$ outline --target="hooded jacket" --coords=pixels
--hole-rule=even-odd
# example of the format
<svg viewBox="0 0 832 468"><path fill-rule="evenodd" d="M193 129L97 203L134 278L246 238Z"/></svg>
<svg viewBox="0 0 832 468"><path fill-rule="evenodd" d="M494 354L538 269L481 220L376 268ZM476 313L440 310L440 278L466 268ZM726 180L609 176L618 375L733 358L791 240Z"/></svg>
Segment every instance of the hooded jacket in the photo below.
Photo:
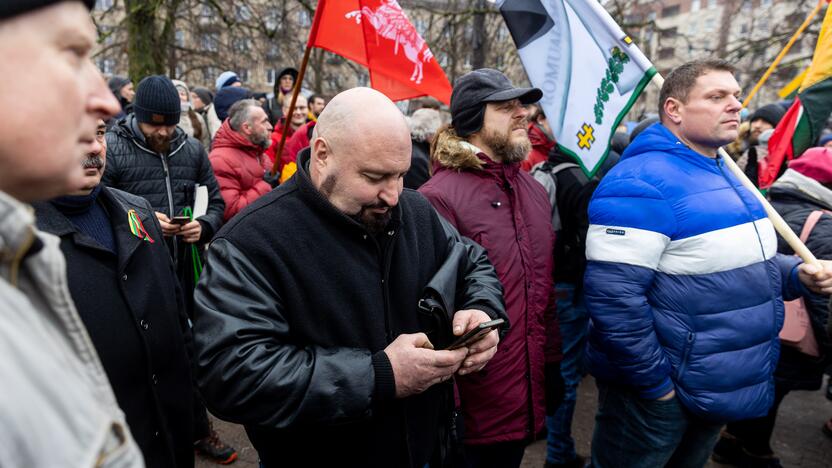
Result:
<svg viewBox="0 0 832 468"><path fill-rule="evenodd" d="M441 429L450 419L452 395L447 385L436 385L418 395L396 400L392 368L383 349L400 334L430 331L418 306L425 288L460 241L418 193L404 190L385 232L376 236L332 205L314 186L308 173L309 151L302 151L297 175L251 204L222 229L210 247L208 262L196 292L197 313L194 324L199 384L208 407L224 419L244 424L264 466L303 466L422 467L436 454ZM470 244L461 260L454 304L459 309L479 308L494 318L505 316L499 282L481 247Z"/></svg>
<svg viewBox="0 0 832 468"><path fill-rule="evenodd" d="M547 160L550 152L555 145L555 141L551 140L535 122L528 123L528 133L532 148L527 158L520 163L521 170L528 172L536 165Z"/></svg>
<svg viewBox="0 0 832 468"><path fill-rule="evenodd" d="M553 258L554 236L550 222L550 205L544 188L526 172L520 171L519 163L505 164L494 162L470 144L458 138L451 129L444 129L437 135L432 157L436 165L435 175L419 189L442 216L457 228L462 235L470 238L485 248L503 286L507 311L512 327L501 342L495 355L482 372L456 378L464 420L465 444L483 444L532 439L542 428L545 410L544 391L544 377L545 349L558 350L549 356L549 360L559 360L560 345L554 308Z"/></svg>
<svg viewBox="0 0 832 468"><path fill-rule="evenodd" d="M143 459L118 405L98 355L73 303L68 288L65 260L56 237L36 230L31 209L0 190L0 354L0 378L3 382L3 396L0 400L0 440L5 449L3 465L17 467L66 466L144 467Z"/></svg>
<svg viewBox="0 0 832 468"><path fill-rule="evenodd" d="M725 167L721 159L708 158L686 147L663 125L657 123L640 134L626 150L620 162L601 181L590 202L586 257L588 261L585 277L585 302L591 318L588 357L593 375L600 381L632 387L645 399L657 399L674 389L681 403L695 415L717 422L765 416L773 401L773 373L780 355L778 334L784 320L783 298L793 299L806 292L797 275L798 258L777 254L776 234L760 203Z"/></svg>
<svg viewBox="0 0 832 468"><path fill-rule="evenodd" d="M265 171L269 169L268 159L263 153L264 149L253 143L243 135L232 129L227 119L216 135L209 158L223 198L225 203L224 221L228 220L256 199L270 191L272 186L263 179Z"/></svg>
<svg viewBox="0 0 832 468"><path fill-rule="evenodd" d="M830 297L811 293L804 298L814 334L822 354L822 359L811 358L786 345L781 347L781 356L775 375L778 383L791 389L816 390L820 388L824 371L832 357L832 343L826 331L828 316L827 306ZM816 210L832 211L832 191L815 180L792 169L787 169L783 175L773 184L768 193L772 205L795 232L799 235L809 215ZM828 213L822 215L807 239L806 246L818 259L832 260L832 214ZM793 255L793 249L778 235L778 251L784 254Z"/></svg>

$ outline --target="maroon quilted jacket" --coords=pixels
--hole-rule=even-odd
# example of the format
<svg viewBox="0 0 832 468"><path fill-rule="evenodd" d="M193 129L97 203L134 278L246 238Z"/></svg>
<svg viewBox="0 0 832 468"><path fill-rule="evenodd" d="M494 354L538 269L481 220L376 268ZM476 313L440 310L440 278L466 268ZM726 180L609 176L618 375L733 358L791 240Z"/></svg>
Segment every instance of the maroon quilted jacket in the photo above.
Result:
<svg viewBox="0 0 832 468"><path fill-rule="evenodd" d="M527 173L519 169L519 163L509 164L496 163L444 130L439 136L433 155L435 166L434 176L419 189L441 215L458 228L459 232L485 247L503 285L506 305L511 327L500 343L496 355L481 372L457 378L464 423L465 444L487 444L532 438L542 430L545 412L544 385L544 362L560 359L560 337L554 308L553 251L555 237L550 222L551 207L544 188Z"/></svg>

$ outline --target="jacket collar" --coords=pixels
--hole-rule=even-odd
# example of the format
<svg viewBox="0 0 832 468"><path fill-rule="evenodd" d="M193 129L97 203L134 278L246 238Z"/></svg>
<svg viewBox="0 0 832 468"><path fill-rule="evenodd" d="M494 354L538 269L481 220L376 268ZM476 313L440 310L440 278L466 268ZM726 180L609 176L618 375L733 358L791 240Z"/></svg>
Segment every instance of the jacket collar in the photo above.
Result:
<svg viewBox="0 0 832 468"><path fill-rule="evenodd" d="M158 154L149 147L144 136L139 127L138 122L134 114L131 114L118 122L117 126L115 127L114 132L121 137L129 139L141 149L146 152L154 155ZM170 144L170 150L167 155L168 157L172 156L180 150L187 142L188 136L181 128L177 126L173 137Z"/></svg>
<svg viewBox="0 0 832 468"><path fill-rule="evenodd" d="M222 124L214 138L212 145L212 149L223 148L232 148L243 152L253 157L258 158L263 154L264 149L253 143L241 133L231 128L228 118Z"/></svg>
<svg viewBox="0 0 832 468"><path fill-rule="evenodd" d="M506 163L496 162L483 153L481 149L467 141L456 136L452 129L448 128L440 131L436 138L435 148L431 157L438 169L455 170L459 171L468 170L493 176L499 180L512 180L518 175L520 163Z"/></svg>
<svg viewBox="0 0 832 468"><path fill-rule="evenodd" d="M105 186L98 197L106 209L114 233L118 254L118 268L120 272L124 269L135 252L145 241L132 233L128 220L128 214L129 210L135 210L144 226L153 226L152 213L142 207L134 206L117 196L113 190ZM39 213L38 222L43 230L60 237L71 236L72 241L77 245L102 251L109 252L93 240L79 232L72 222L51 203L37 204ZM162 242L160 238L153 241Z"/></svg>
<svg viewBox="0 0 832 468"><path fill-rule="evenodd" d="M832 191L815 180L800 173L792 169L787 169L785 173L772 185L771 190L772 196L776 196L779 193L788 193L799 198L807 200L828 210L832 210Z"/></svg>
<svg viewBox="0 0 832 468"><path fill-rule="evenodd" d="M16 286L18 272L21 262L27 255L37 252L43 245L35 234L34 219L31 208L4 192L0 191L0 268L0 273L6 275L8 270L8 280Z"/></svg>
<svg viewBox="0 0 832 468"><path fill-rule="evenodd" d="M363 225L351 217L345 214L329 202L312 183L309 173L309 165L311 157L311 152L309 148L305 148L297 156L298 165L296 174L291 180L295 181L303 198L308 202L311 207L320 211L329 218L336 219L353 229L358 229L364 234L370 234ZM392 208L391 216L391 220L388 226L391 229L397 229L402 222L402 214L400 206L398 205ZM399 199L401 204L401 196Z"/></svg>

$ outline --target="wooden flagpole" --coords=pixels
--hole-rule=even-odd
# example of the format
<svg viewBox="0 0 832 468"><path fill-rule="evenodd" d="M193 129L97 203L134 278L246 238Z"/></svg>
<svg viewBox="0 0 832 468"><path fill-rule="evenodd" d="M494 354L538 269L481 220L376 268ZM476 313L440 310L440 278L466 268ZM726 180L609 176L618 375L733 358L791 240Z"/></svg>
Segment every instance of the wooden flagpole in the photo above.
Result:
<svg viewBox="0 0 832 468"><path fill-rule="evenodd" d="M750 102L762 86L767 80L801 34L802 34L822 8L824 3L829 3L831 0L818 0L818 3L784 47L748 95L742 104L743 108L747 107Z"/></svg>
<svg viewBox="0 0 832 468"><path fill-rule="evenodd" d="M320 13L324 8L325 0L319 0L316 9L315 14L309 36L302 60L297 79L295 82L288 112L284 117L284 127L275 155L275 159L270 173L272 177L276 174L287 136L287 129L290 124L291 117L294 111L298 95L302 86L312 47L313 40L316 36L320 20Z"/></svg>
<svg viewBox="0 0 832 468"><path fill-rule="evenodd" d="M757 199L761 203L767 214L775 229L783 238L799 257L806 263L815 265L822 269L816 258L767 200L753 183L749 179L723 148L719 148L718 153L725 164L738 179ZM664 84L664 79L658 72L651 81L660 88Z"/></svg>

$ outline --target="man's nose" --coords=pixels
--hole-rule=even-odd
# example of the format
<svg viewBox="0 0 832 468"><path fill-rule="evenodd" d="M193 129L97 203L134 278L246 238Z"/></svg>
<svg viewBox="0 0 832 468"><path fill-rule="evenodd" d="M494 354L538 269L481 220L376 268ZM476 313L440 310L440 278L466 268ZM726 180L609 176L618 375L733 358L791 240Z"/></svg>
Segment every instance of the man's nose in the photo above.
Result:
<svg viewBox="0 0 832 468"><path fill-rule="evenodd" d="M378 197L388 205L388 206L393 207L397 205L401 187L402 183L400 179L395 179L390 183L388 183L380 193Z"/></svg>

